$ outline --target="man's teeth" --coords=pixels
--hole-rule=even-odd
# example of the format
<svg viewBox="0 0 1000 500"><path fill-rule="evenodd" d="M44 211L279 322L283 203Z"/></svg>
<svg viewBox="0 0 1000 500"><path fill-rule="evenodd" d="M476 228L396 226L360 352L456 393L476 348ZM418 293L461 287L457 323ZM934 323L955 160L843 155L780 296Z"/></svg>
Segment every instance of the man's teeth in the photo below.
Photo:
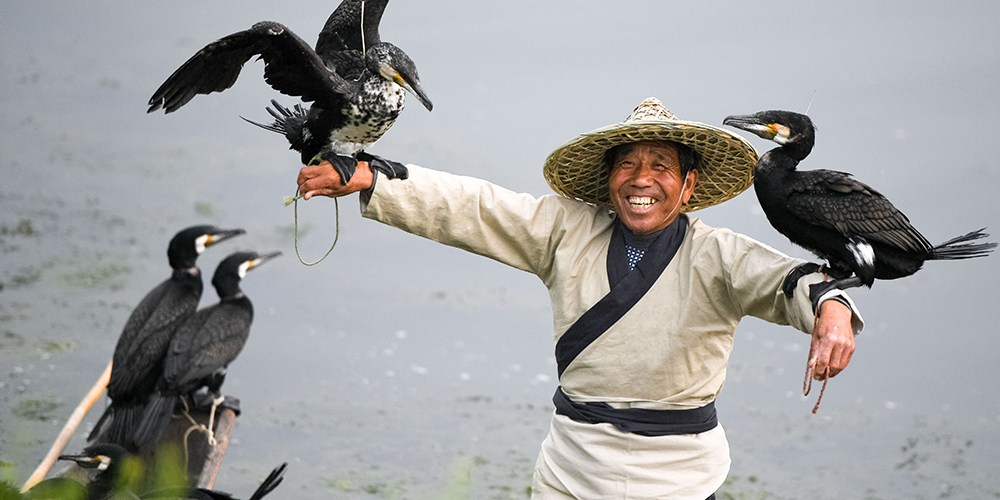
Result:
<svg viewBox="0 0 1000 500"><path fill-rule="evenodd" d="M631 205L637 208L647 208L656 202L650 197L630 197L628 200Z"/></svg>

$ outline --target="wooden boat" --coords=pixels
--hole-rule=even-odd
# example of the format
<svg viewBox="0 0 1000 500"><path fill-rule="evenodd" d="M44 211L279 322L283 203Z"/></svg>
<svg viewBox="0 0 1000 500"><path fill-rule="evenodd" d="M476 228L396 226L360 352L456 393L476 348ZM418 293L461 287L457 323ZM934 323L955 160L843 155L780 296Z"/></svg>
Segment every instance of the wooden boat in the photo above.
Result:
<svg viewBox="0 0 1000 500"><path fill-rule="evenodd" d="M207 428L210 420L209 411L193 408L184 417L176 413L159 446L140 455L144 464L156 464L165 459L165 454L180 452L185 465L189 487L211 489L218 473L239 412L239 399L231 396L226 396L226 401L217 408L213 426L215 446L209 445L206 433L196 430L200 426ZM54 466L57 458L90 408L100 398L110 377L111 364L71 416L43 462L22 487L22 491L26 491L46 477L51 468L53 477L68 477L85 483L92 478L87 475L97 473L86 470L71 462L62 462ZM153 477L148 477L149 482L140 486L152 486Z"/></svg>

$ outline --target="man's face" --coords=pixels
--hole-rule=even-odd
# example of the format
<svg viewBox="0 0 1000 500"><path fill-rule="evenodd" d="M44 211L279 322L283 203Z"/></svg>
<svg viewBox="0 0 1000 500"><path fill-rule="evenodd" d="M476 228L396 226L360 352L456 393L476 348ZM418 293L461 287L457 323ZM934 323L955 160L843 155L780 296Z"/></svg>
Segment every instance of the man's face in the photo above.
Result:
<svg viewBox="0 0 1000 500"><path fill-rule="evenodd" d="M681 204L687 202L691 195L698 176L697 170L689 171L686 184L681 177L676 145L663 141L641 141L620 148L613 160L609 179L610 195L613 208L628 228L638 235L650 234L663 229L673 222L679 212Z"/></svg>

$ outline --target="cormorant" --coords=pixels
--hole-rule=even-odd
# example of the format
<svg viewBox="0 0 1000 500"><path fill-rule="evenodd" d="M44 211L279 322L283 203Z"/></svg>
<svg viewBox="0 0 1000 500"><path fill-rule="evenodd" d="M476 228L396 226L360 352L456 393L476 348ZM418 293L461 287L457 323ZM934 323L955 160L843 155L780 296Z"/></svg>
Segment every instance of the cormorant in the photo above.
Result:
<svg viewBox="0 0 1000 500"><path fill-rule="evenodd" d="M59 455L59 460L75 461L83 469L96 469L100 472L86 485L86 494L84 498L88 500L100 500L114 498L118 492L125 493L122 497L126 498L133 495L122 488L127 488L123 481L119 480L125 458L130 456L124 447L111 443L103 443L88 447L82 453L74 455Z"/></svg>
<svg viewBox="0 0 1000 500"><path fill-rule="evenodd" d="M345 185L353 174L357 161L374 161L372 165L390 177L405 176L405 170L362 151L381 137L391 127L403 107L407 89L430 111L433 105L423 91L415 65L403 51L394 45L380 40L378 26L388 0L344 0L331 15L319 35L315 50L286 27L276 22L259 22L249 29L226 36L204 47L172 74L151 97L148 112L163 108L167 114L180 108L196 95L226 90L234 84L244 63L256 54L265 61L264 79L277 91L313 103L308 111L297 104L293 112L272 101L277 111L267 108L276 121L270 125L254 124L286 136L293 149L300 152L302 164L317 163L321 160L331 161Z"/></svg>
<svg viewBox="0 0 1000 500"><path fill-rule="evenodd" d="M62 455L58 459L75 461L80 467L87 469L97 469L101 471L86 485L86 495L80 500L100 500L116 498L153 499L235 500L239 500L227 493L203 488L166 488L138 494L128 490L128 482L121 477L124 461L132 457L123 447L113 444L108 443L90 446L79 455ZM284 463L272 470L248 500L259 500L275 489L282 481L288 463ZM51 480L46 480L30 490L29 495L34 489Z"/></svg>
<svg viewBox="0 0 1000 500"><path fill-rule="evenodd" d="M988 236L981 230L970 232L934 246L910 224L909 219L875 189L852 178L850 173L827 170L796 171L796 167L810 152L814 144L814 127L809 116L789 111L762 111L751 115L726 117L723 124L748 131L781 145L760 157L754 170L754 183L759 202L771 225L794 243L828 261L828 274L837 279L813 289L812 296L830 289L862 286L871 287L875 279L889 280L908 276L918 271L926 260L952 260L985 256L996 247L996 243L970 243Z"/></svg>
<svg viewBox="0 0 1000 500"><path fill-rule="evenodd" d="M205 430L214 446L212 431L215 409L223 400L219 391L224 379L227 367L239 354L248 338L253 317L252 302L240 288L239 283L248 271L281 254L277 252L261 255L255 252L238 252L229 256L218 265L212 281L220 299L219 303L200 310L187 320L177 331L171 343L165 360L163 373L147 406L136 434L136 442L141 446L158 442L169 423L178 396L185 396L206 385L212 398L209 427Z"/></svg>
<svg viewBox="0 0 1000 500"><path fill-rule="evenodd" d="M203 288L200 269L196 266L196 259L205 249L238 235L246 233L243 229L224 230L210 225L198 225L181 230L170 241L167 252L169 264L173 270L172 276L147 293L132 312L118 340L113 357L113 366L107 392L111 402L89 436L88 441L113 443L133 449L132 437L149 397L154 391L156 382L162 376L163 362L174 333L181 324L195 313Z"/></svg>

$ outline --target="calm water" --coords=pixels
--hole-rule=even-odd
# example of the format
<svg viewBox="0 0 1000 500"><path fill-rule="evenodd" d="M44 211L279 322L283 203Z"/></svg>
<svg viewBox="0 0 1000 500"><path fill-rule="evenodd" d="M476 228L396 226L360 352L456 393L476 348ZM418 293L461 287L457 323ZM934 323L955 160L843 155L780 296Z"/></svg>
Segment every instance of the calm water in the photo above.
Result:
<svg viewBox="0 0 1000 500"><path fill-rule="evenodd" d="M224 391L242 399L243 410L216 486L245 498L273 465L292 462L278 495L285 498L524 498L539 443L547 431L555 373L547 292L533 276L360 219L355 197L340 202L341 241L327 261L313 268L297 263L292 245L292 213L279 199L294 192L297 159L281 138L246 125L239 116L263 121L268 98L281 98L261 81L261 63L250 63L233 90L197 99L173 115L146 115L144 103L163 79L202 45L263 19L278 20L311 42L336 3L304 2L299 4L188 2L138 6L129 2L0 2L0 456L2 476L19 483L29 475L80 398L106 365L128 313L146 291L167 276L165 244L177 229L197 222L247 228L248 235L204 254L199 264L208 274L225 255L238 249L283 250L286 256L250 274L243 285L258 310L252 335L241 357L231 367ZM539 166L552 149L582 132L622 119L641 99L655 94L682 118L720 124L724 116L770 108L809 110L819 128L818 145L803 167L850 171L888 195L934 243L985 225L1000 231L1000 147L994 137L1000 64L999 7L995 2L937 3L762 3L730 9L687 2L637 1L612 7L607 2L477 2L392 0L382 22L382 38L402 46L417 64L435 110L430 114L413 101L395 126L372 151L391 158L489 179L515 190L546 194ZM734 452L729 493L738 498L978 498L1000 496L996 449L1000 449L1000 392L992 378L1000 342L995 324L997 256L976 261L931 263L917 276L852 293L869 323L849 369L830 383L818 416L800 393L808 336L751 319L741 325L719 409ZM732 227L790 253L805 256L770 229L750 192L698 215L711 225ZM300 205L302 250L307 261L322 255L333 236L334 203L324 199ZM202 305L216 301L208 289Z"/></svg>

